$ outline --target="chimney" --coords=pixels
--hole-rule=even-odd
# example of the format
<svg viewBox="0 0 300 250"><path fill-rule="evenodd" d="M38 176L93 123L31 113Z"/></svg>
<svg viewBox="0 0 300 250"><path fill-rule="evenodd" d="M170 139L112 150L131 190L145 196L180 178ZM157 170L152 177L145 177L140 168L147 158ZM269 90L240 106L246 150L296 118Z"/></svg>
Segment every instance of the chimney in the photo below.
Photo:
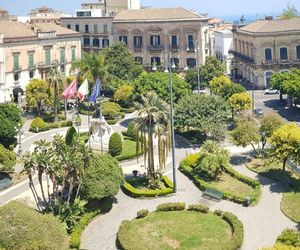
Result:
<svg viewBox="0 0 300 250"><path fill-rule="evenodd" d="M273 16L265 16L265 20L272 21L273 20Z"/></svg>

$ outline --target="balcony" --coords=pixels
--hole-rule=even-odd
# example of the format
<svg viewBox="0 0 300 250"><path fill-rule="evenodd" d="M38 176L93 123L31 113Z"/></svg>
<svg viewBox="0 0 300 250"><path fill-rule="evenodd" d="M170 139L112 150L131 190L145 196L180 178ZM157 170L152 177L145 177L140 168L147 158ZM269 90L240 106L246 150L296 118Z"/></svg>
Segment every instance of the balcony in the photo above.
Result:
<svg viewBox="0 0 300 250"><path fill-rule="evenodd" d="M14 66L13 68L13 72L18 72L22 70L22 68L19 64L18 66Z"/></svg>
<svg viewBox="0 0 300 250"><path fill-rule="evenodd" d="M285 65L290 64L290 60L286 59L282 60L279 61L280 64L284 64Z"/></svg>
<svg viewBox="0 0 300 250"><path fill-rule="evenodd" d="M298 58L294 60L295 65L296 64L300 64L300 58Z"/></svg>
<svg viewBox="0 0 300 250"><path fill-rule="evenodd" d="M30 64L29 66L28 64L28 69L31 70L36 68L36 64Z"/></svg>
<svg viewBox="0 0 300 250"><path fill-rule="evenodd" d="M173 52L178 52L179 48L180 47L176 44L171 44L170 46L170 50Z"/></svg>
<svg viewBox="0 0 300 250"><path fill-rule="evenodd" d="M144 45L140 44L134 44L134 50L137 51L141 51L142 50L142 46Z"/></svg>
<svg viewBox="0 0 300 250"><path fill-rule="evenodd" d="M186 48L187 48L187 52L193 52L191 53L195 52L195 45L193 44L188 44Z"/></svg>
<svg viewBox="0 0 300 250"><path fill-rule="evenodd" d="M58 60L52 60L54 61L49 62L51 63L41 62L38 64L38 68L42 69L49 68L56 66L59 64Z"/></svg>
<svg viewBox="0 0 300 250"><path fill-rule="evenodd" d="M232 50L228 52L232 54L236 57L236 58L244 62L254 64L255 62L254 58L249 57L238 52Z"/></svg>
<svg viewBox="0 0 300 250"><path fill-rule="evenodd" d="M149 47L148 45L148 50L151 51L163 51L164 49L165 48L161 45L150 45Z"/></svg>

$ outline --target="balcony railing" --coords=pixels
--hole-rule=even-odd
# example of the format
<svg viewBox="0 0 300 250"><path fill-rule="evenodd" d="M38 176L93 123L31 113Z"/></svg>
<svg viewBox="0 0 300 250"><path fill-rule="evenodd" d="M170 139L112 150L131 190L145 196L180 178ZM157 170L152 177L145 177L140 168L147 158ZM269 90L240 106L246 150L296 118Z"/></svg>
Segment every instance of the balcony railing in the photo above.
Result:
<svg viewBox="0 0 300 250"><path fill-rule="evenodd" d="M164 47L161 45L150 45L149 47L148 45L148 50L151 51L160 51L164 50Z"/></svg>
<svg viewBox="0 0 300 250"><path fill-rule="evenodd" d="M246 62L247 63L255 63L255 62L254 58L249 57L238 52L234 51L230 50L232 51L229 51L230 54L231 52L234 56L242 61Z"/></svg>
<svg viewBox="0 0 300 250"><path fill-rule="evenodd" d="M19 66L14 66L13 69L14 72L17 72L22 70L22 69L21 65L17 65Z"/></svg>
<svg viewBox="0 0 300 250"><path fill-rule="evenodd" d="M276 64L276 61L271 59L267 60L263 60L262 63L264 65L272 65Z"/></svg>
<svg viewBox="0 0 300 250"><path fill-rule="evenodd" d="M59 64L58 60L54 60L49 63L44 62L40 62L38 65L38 68L49 68L55 66Z"/></svg>
<svg viewBox="0 0 300 250"><path fill-rule="evenodd" d="M142 50L142 46L144 45L140 44L134 44L134 50L137 51L141 51Z"/></svg>
<svg viewBox="0 0 300 250"><path fill-rule="evenodd" d="M279 63L282 64L290 64L290 60L286 59L282 60L280 60Z"/></svg>
<svg viewBox="0 0 300 250"><path fill-rule="evenodd" d="M193 44L189 44L185 47L187 48L187 52L195 52L195 45Z"/></svg>
<svg viewBox="0 0 300 250"><path fill-rule="evenodd" d="M28 69L35 69L36 68L36 64L30 64L29 66L28 64Z"/></svg>
<svg viewBox="0 0 300 250"><path fill-rule="evenodd" d="M179 50L179 46L176 44L171 44L170 46L170 50L174 52L177 52Z"/></svg>

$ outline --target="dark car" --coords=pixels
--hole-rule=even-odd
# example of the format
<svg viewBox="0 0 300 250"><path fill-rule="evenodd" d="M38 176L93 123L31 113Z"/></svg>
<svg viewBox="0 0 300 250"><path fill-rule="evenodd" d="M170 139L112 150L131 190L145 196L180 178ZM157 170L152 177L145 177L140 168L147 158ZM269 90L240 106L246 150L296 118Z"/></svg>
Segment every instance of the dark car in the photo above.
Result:
<svg viewBox="0 0 300 250"><path fill-rule="evenodd" d="M255 109L254 112L255 115L259 116L263 116L263 110L261 109Z"/></svg>

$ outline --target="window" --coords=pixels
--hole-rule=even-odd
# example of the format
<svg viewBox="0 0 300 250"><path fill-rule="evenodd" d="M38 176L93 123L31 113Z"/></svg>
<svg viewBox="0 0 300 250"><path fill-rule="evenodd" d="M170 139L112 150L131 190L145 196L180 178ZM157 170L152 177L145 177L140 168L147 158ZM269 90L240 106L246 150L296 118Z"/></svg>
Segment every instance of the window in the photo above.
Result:
<svg viewBox="0 0 300 250"><path fill-rule="evenodd" d="M194 42L193 35L188 35L188 50L194 50Z"/></svg>
<svg viewBox="0 0 300 250"><path fill-rule="evenodd" d="M108 33L108 25L106 24L104 24L103 28L103 32L106 33Z"/></svg>
<svg viewBox="0 0 300 250"><path fill-rule="evenodd" d="M62 65L60 67L60 72L65 73L65 67L66 66Z"/></svg>
<svg viewBox="0 0 300 250"><path fill-rule="evenodd" d="M32 51L28 52L28 68L34 68L34 53L35 52Z"/></svg>
<svg viewBox="0 0 300 250"><path fill-rule="evenodd" d="M65 63L65 48L60 48L60 63Z"/></svg>
<svg viewBox="0 0 300 250"><path fill-rule="evenodd" d="M125 43L127 46L128 42L127 36L119 36L119 41Z"/></svg>
<svg viewBox="0 0 300 250"><path fill-rule="evenodd" d="M100 47L100 42L98 38L94 38L93 41L93 47Z"/></svg>
<svg viewBox="0 0 300 250"><path fill-rule="evenodd" d="M34 78L34 70L30 70L29 73L29 77L30 79Z"/></svg>
<svg viewBox="0 0 300 250"><path fill-rule="evenodd" d="M91 11L78 11L77 13L77 17L91 17Z"/></svg>
<svg viewBox="0 0 300 250"><path fill-rule="evenodd" d="M104 48L109 47L109 39L103 39L102 42L102 47Z"/></svg>
<svg viewBox="0 0 300 250"><path fill-rule="evenodd" d="M90 38L84 38L84 47L89 47L90 45Z"/></svg>
<svg viewBox="0 0 300 250"><path fill-rule="evenodd" d="M143 63L143 58L141 57L135 57L135 61L140 64L142 65Z"/></svg>
<svg viewBox="0 0 300 250"><path fill-rule="evenodd" d="M142 36L134 36L134 48L141 48L142 46Z"/></svg>
<svg viewBox="0 0 300 250"><path fill-rule="evenodd" d="M195 68L196 66L196 59L194 58L187 58L187 66L190 68Z"/></svg>
<svg viewBox="0 0 300 250"><path fill-rule="evenodd" d="M46 48L45 51L45 63L46 65L50 65L51 63L51 49L50 48Z"/></svg>
<svg viewBox="0 0 300 250"><path fill-rule="evenodd" d="M68 29L71 29L71 25L69 23L67 26Z"/></svg>
<svg viewBox="0 0 300 250"><path fill-rule="evenodd" d="M288 59L288 52L287 48L283 47L284 48L280 48L280 60L283 61L287 61Z"/></svg>
<svg viewBox="0 0 300 250"><path fill-rule="evenodd" d="M178 47L177 40L177 36L176 35L172 35L171 38L171 43L172 49L177 49Z"/></svg>
<svg viewBox="0 0 300 250"><path fill-rule="evenodd" d="M150 38L150 42L151 46L155 48L155 47L159 47L160 45L160 36L158 35L151 35Z"/></svg>
<svg viewBox="0 0 300 250"><path fill-rule="evenodd" d="M151 65L155 65L153 64L160 65L161 63L161 58L159 57L151 57Z"/></svg>
<svg viewBox="0 0 300 250"><path fill-rule="evenodd" d="M296 48L296 59L299 60L300 60L300 46L299 44Z"/></svg>
<svg viewBox="0 0 300 250"><path fill-rule="evenodd" d="M266 62L268 62L272 61L272 50L270 48L266 48L268 49L265 49L265 58Z"/></svg>
<svg viewBox="0 0 300 250"><path fill-rule="evenodd" d="M18 53L14 53L13 56L13 69L15 70L19 70L20 69L19 58L20 54Z"/></svg>
<svg viewBox="0 0 300 250"><path fill-rule="evenodd" d="M172 58L171 61L173 65L173 62L176 66L177 68L179 65L179 58Z"/></svg>
<svg viewBox="0 0 300 250"><path fill-rule="evenodd" d="M79 30L79 25L77 23L75 26L75 31L79 32L80 28Z"/></svg>
<svg viewBox="0 0 300 250"><path fill-rule="evenodd" d="M96 24L94 24L94 33L98 33L98 25Z"/></svg>
<svg viewBox="0 0 300 250"><path fill-rule="evenodd" d="M85 33L89 33L89 25L85 25Z"/></svg>
<svg viewBox="0 0 300 250"><path fill-rule="evenodd" d="M73 47L71 48L72 52L72 61L73 63L76 59L76 47Z"/></svg>
<svg viewBox="0 0 300 250"><path fill-rule="evenodd" d="M15 73L14 76L14 81L19 81L19 73Z"/></svg>

